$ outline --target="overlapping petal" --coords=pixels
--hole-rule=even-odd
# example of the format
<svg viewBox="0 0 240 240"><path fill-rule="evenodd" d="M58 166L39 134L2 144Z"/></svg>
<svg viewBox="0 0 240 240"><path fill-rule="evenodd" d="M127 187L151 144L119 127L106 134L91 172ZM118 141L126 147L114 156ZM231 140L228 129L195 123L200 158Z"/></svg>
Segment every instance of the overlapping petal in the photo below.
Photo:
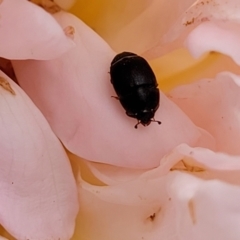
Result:
<svg viewBox="0 0 240 240"><path fill-rule="evenodd" d="M227 239L236 240L240 238L240 231L238 227L238 223L240 219L240 209L239 205L240 195L240 187L224 183L218 180L204 181L192 177L185 174L176 174L175 178L171 184L169 192L172 200L173 199L176 211L176 217L178 236L176 239L184 240L193 239L199 240L204 239L208 240L217 239L223 240Z"/></svg>
<svg viewBox="0 0 240 240"><path fill-rule="evenodd" d="M182 22L185 26L197 24L201 23L205 21L217 20L237 22L239 23L240 21L240 15L239 17L240 9L240 4L238 0L197 0L186 12L183 17Z"/></svg>
<svg viewBox="0 0 240 240"><path fill-rule="evenodd" d="M239 112L240 106L240 76L225 72L217 75L216 79L204 79L193 84L181 86L171 91L169 95L174 102L189 116L196 125L208 131L215 138L217 151L220 151L235 155L235 154L240 155L239 141L240 135L240 116Z"/></svg>
<svg viewBox="0 0 240 240"><path fill-rule="evenodd" d="M144 10L139 13L136 17L132 19L120 28L113 29L111 33L110 37L107 38L112 47L117 51L128 50L141 54L145 52L151 48L159 45L161 39L169 30L186 10L189 7L196 1L194 0L180 0L182 1L174 0L161 0L163 1L155 0L149 1L141 1L142 3L145 2L145 6ZM136 45L136 36L140 37L140 41ZM124 15L122 15L122 19L117 19L124 22ZM132 1L128 3L132 5Z"/></svg>
<svg viewBox="0 0 240 240"><path fill-rule="evenodd" d="M0 50L0 56L9 59L35 59L44 60L56 58L73 47L74 45L73 41L65 34L63 30L52 16L36 5L26 0L2 0L0 3L0 16L1 14L0 22L1 26L0 31L0 39L1 43Z"/></svg>
<svg viewBox="0 0 240 240"><path fill-rule="evenodd" d="M211 51L217 51L232 57L234 61L238 64L240 64L240 60L239 56L238 45L240 36L238 31L240 24L240 5L239 1L233 0L226 1L220 0L214 0L209 1L206 0L202 1L197 1L195 5L190 8L186 13L182 20L183 24L187 28L192 26L197 28L192 30L186 40L186 45L187 47L194 57L198 57L206 52Z"/></svg>
<svg viewBox="0 0 240 240"><path fill-rule="evenodd" d="M9 82L12 89L12 93L1 87L0 90L0 127L1 137L0 142L1 148L0 187L1 191L0 204L0 222L8 232L18 239L30 239L34 240L45 239L53 240L64 239L69 239L74 231L75 219L78 209L77 191L75 181L71 169L69 161L61 144L51 130L47 122L40 112L22 90L12 81L7 76L1 72L0 75L2 85L7 86L6 81Z"/></svg>
<svg viewBox="0 0 240 240"><path fill-rule="evenodd" d="M145 56L153 58L175 49L183 47L185 42L186 46L195 57L199 57L206 52L211 51L217 51L230 56L239 64L238 50L237 52L238 46L239 36L238 32L240 21L239 15L240 11L240 5L238 0L230 0L226 1L222 0L198 0L188 9L176 18L174 23L168 28L168 31L158 37L158 42L154 45L150 45L146 52L143 52Z"/></svg>
<svg viewBox="0 0 240 240"><path fill-rule="evenodd" d="M218 239L224 239L229 238L234 240L239 238L240 234L236 225L239 221L240 209L239 210L240 184L239 178L240 168L239 157L230 156L226 154L216 153L204 148L192 148L184 144L175 149L161 160L161 165L157 168L146 172L133 179L123 182L122 180L115 184L107 186L94 186L80 179L80 202L83 207L78 218L78 227L73 239L125 239L129 240L142 239L154 240L163 239L181 240L196 239L212 239L217 236ZM100 180L105 180L99 174Z"/></svg>
<svg viewBox="0 0 240 240"><path fill-rule="evenodd" d="M111 97L115 95L110 82L109 69L114 53L104 41L78 19L69 14L61 12L56 17L63 28L69 24L75 27L75 36L76 48L63 55L59 58L51 61L12 61L20 84L44 114L56 134L70 151L86 159L125 167L142 168L150 168L159 165L159 159L180 143L184 142L194 146L207 146L212 148L214 144L211 137L207 133L196 127L180 109L162 94L160 107L155 116L156 119L162 121L162 125L152 123L148 128L141 127L137 130L133 128L137 120L127 117L119 102Z"/></svg>
<svg viewBox="0 0 240 240"><path fill-rule="evenodd" d="M206 52L214 51L222 53L229 56L240 66L240 51L239 51L240 31L239 33L240 23L226 22L215 21L213 22L208 21L201 24L192 31L188 36L186 40L186 45L189 50L193 56L197 58ZM204 39L201 37L204 36Z"/></svg>
<svg viewBox="0 0 240 240"><path fill-rule="evenodd" d="M111 39L117 32L128 24L132 21L143 12L151 5L152 1L148 0L131 0L133 1L125 0L120 1L110 0L103 0L99 1L91 0L78 0L71 10L72 13L77 16L85 22L89 26L93 29L108 42L111 43Z"/></svg>

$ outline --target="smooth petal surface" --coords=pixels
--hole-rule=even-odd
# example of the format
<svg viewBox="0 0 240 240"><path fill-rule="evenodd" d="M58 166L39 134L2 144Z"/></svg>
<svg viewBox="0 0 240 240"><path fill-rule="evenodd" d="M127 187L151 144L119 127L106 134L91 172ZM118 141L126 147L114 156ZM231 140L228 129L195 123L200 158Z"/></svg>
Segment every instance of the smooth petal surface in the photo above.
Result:
<svg viewBox="0 0 240 240"><path fill-rule="evenodd" d="M95 176L103 182L108 185L114 185L120 183L118 182L123 182L130 181L138 177L143 174L146 170L144 169L135 169L123 168L111 165L103 164L87 161L85 161L85 163L93 174Z"/></svg>
<svg viewBox="0 0 240 240"><path fill-rule="evenodd" d="M7 231L17 239L22 240L28 239L35 240L54 240L63 239L68 240L74 231L75 219L78 210L77 189L68 158L61 144L51 130L47 122L40 112L22 90L4 74L0 72L0 77L8 81L15 93L15 96L0 86L0 133L1 131L0 146L1 151L0 158L0 195L0 223Z"/></svg>
<svg viewBox="0 0 240 240"><path fill-rule="evenodd" d="M197 0L186 12L182 21L186 27L193 24L197 24L205 21L218 20L231 21L235 22L239 22L240 20L240 2L237 0Z"/></svg>
<svg viewBox="0 0 240 240"><path fill-rule="evenodd" d="M90 185L81 181L81 186L79 190L79 197L81 206L80 213L77 222L77 226L73 240L77 239L82 240L88 239L95 240L108 240L112 239L119 240L125 239L128 240L147 239L149 240L162 238L167 239L175 235L174 226L174 209L166 207L170 202L166 193L165 182L166 178L152 180L143 178L139 178L135 180L120 183L115 186L106 186L102 187Z"/></svg>
<svg viewBox="0 0 240 240"><path fill-rule="evenodd" d="M216 180L207 181L202 181L196 178L194 178L185 174L176 174L175 178L171 184L169 192L176 206L176 219L178 231L178 239L185 240L191 239L198 240L204 239L209 240L216 239L223 240L227 239L236 240L240 238L240 231L238 225L240 218L240 208L239 204L240 198L240 187L224 183Z"/></svg>
<svg viewBox="0 0 240 240"><path fill-rule="evenodd" d="M229 56L240 66L240 49L239 51L240 34L239 27L240 29L240 24L235 23L231 22L212 22L208 21L201 24L192 31L189 35L186 40L186 46L194 57L198 58L206 52L214 51L219 52L225 54ZM204 36L204 39L201 37Z"/></svg>
<svg viewBox="0 0 240 240"><path fill-rule="evenodd" d="M169 95L174 102L189 116L196 125L208 131L216 139L216 150L235 155L240 155L240 150L238 142L240 141L240 76L225 72L218 75L215 80L211 79L205 79L189 85L181 86L171 91Z"/></svg>
<svg viewBox="0 0 240 240"><path fill-rule="evenodd" d="M133 1L125 0L118 1L114 0L103 0L99 1L93 0L77 0L76 3L71 10L71 14L72 13L77 16L82 20L90 27L93 29L108 42L112 42L110 40L112 36L135 18L140 15L143 11L150 6L153 0L131 0Z"/></svg>
<svg viewBox="0 0 240 240"><path fill-rule="evenodd" d="M145 52L151 48L159 44L160 40L169 30L169 29L186 10L188 8L196 1L194 0L163 0L161 1L157 0L153 0L148 3L143 12L142 12L137 16L125 25L119 30L119 29L111 35L111 39L107 39L116 51L121 51L126 50L138 53L140 54ZM140 37L140 41L136 45L136 36Z"/></svg>
<svg viewBox="0 0 240 240"><path fill-rule="evenodd" d="M2 0L0 3L0 16L1 14L0 23L0 39L1 43L0 50L0 56L9 59L33 59L46 60L56 58L73 47L74 43L70 38L66 36L63 30L52 16L39 7L26 0Z"/></svg>
<svg viewBox="0 0 240 240"><path fill-rule="evenodd" d="M127 117L119 102L111 97L116 95L111 85L109 73L110 63L115 54L105 42L79 20L71 15L63 12L55 15L62 26L71 25L76 29L75 40L77 47L59 58L51 61L14 61L13 65L19 81L21 85L44 114L54 131L68 149L75 154L89 160L126 167L141 168L149 168L158 166L160 158L167 153L174 147L184 142L194 146L204 146L213 147L212 138L205 132L195 127L183 113L180 109L162 94L160 107L154 118L162 121L162 125L152 123L149 127L145 128L134 129L137 120Z"/></svg>
<svg viewBox="0 0 240 240"><path fill-rule="evenodd" d="M187 11L182 20L183 25L186 29L196 27L188 36L185 43L187 47L194 57L200 57L203 53L211 51L217 51L232 57L237 64L240 64L240 53L238 50L238 44L240 40L239 28L240 26L240 2L236 0L230 0L226 1L222 0L203 0L199 0Z"/></svg>
<svg viewBox="0 0 240 240"><path fill-rule="evenodd" d="M192 148L184 144L179 146L161 160L161 164L158 168L145 172L134 178L123 181L124 178L108 186L100 186L92 185L80 179L80 202L82 207L78 216L77 227L73 240L78 239L104 240L117 239L135 240L142 239L154 240L165 239L177 240L202 239L229 239L233 240L238 239L240 235L240 231L235 230L239 221L240 211L239 205L240 189L240 182L239 178L240 170L240 164L239 157L215 152L202 148ZM111 175L104 171L104 174L96 174L102 181ZM122 175L123 177L126 169L121 169ZM128 176L130 170L126 170L126 176ZM135 170L133 170L135 177Z"/></svg>
<svg viewBox="0 0 240 240"><path fill-rule="evenodd" d="M153 58L175 49L183 47L185 39L186 41L186 45L194 56L198 57L204 53L210 51L218 51L228 55L233 54L234 58L238 53L234 53L234 49L238 49L237 44L239 40L239 36L238 32L240 20L240 4L238 0L198 0L188 9L185 8L181 15L177 15L174 23L168 28L166 33L158 38L159 40L157 44L149 49L144 53L145 56ZM238 58L236 62L240 62Z"/></svg>

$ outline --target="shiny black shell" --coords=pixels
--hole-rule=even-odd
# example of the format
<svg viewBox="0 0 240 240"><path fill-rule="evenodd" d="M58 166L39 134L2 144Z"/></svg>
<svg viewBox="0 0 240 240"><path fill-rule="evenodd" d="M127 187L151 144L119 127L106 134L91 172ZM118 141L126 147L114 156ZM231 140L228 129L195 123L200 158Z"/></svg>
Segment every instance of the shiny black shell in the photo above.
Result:
<svg viewBox="0 0 240 240"><path fill-rule="evenodd" d="M110 72L111 79L111 83L112 83L118 98L121 104L126 111L126 113L129 117L136 118L138 122L135 127L136 129L138 124L143 124L141 125L146 126L153 122L158 122L160 125L160 122L155 120L154 116L159 106L160 95L156 78L152 70L147 61L143 58L133 53L128 52L124 52L115 56L111 63Z"/></svg>

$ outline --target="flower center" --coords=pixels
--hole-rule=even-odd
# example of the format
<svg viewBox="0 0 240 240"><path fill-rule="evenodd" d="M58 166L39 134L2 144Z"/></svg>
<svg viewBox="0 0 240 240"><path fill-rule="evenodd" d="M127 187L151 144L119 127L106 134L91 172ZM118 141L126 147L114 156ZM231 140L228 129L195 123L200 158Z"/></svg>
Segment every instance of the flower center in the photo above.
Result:
<svg viewBox="0 0 240 240"><path fill-rule="evenodd" d="M194 59L187 50L182 48L174 51L166 55L160 57L149 62L157 78L159 85L159 87L162 91L167 92L177 86L191 83L192 82L204 78L212 78L216 76L216 74L222 71L230 71L240 75L240 70L236 63L229 57L225 55L215 52L211 52L206 54L198 59Z"/></svg>

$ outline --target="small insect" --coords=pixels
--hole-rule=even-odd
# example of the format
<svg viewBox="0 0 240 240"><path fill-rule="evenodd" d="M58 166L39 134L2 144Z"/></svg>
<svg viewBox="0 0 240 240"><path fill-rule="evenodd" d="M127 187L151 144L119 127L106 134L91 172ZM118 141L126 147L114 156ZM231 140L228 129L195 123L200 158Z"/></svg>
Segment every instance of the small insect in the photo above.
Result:
<svg viewBox="0 0 240 240"><path fill-rule="evenodd" d="M156 78L151 68L145 59L133 53L129 52L124 52L115 56L111 63L110 71L111 81L115 90L117 94L117 98L120 102L129 117L135 118L139 121L135 126L136 129L140 123L144 126L148 126L152 122L156 122L161 125L161 122L154 119L155 112L158 110L159 104L160 95L157 83Z"/></svg>

